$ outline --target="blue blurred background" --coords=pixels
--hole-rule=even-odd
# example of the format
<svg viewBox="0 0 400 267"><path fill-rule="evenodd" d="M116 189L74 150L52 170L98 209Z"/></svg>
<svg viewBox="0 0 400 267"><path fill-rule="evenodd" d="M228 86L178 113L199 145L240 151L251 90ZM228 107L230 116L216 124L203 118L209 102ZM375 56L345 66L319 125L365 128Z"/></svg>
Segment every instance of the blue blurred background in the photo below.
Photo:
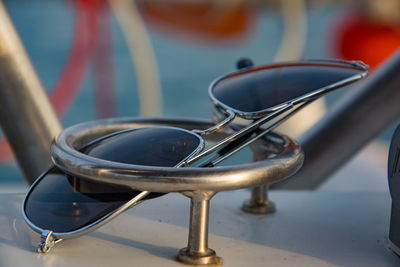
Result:
<svg viewBox="0 0 400 267"><path fill-rule="evenodd" d="M358 1L309 1L297 0L263 1L118 1L83 0L55 1L18 1L4 1L9 13L43 84L52 100L64 127L98 118L118 116L162 116L211 118L213 110L208 98L207 88L211 81L221 75L234 70L237 59L244 56L252 59L257 65L271 63L278 60L289 60L327 58L362 59L375 68L400 45L397 18L390 19L390 8L382 21L373 1L366 1L358 7ZM10 154L1 146L0 182L4 185L24 185L24 180ZM336 95L327 98L328 108ZM375 49L374 58L367 52ZM384 137L390 136L390 130Z"/></svg>

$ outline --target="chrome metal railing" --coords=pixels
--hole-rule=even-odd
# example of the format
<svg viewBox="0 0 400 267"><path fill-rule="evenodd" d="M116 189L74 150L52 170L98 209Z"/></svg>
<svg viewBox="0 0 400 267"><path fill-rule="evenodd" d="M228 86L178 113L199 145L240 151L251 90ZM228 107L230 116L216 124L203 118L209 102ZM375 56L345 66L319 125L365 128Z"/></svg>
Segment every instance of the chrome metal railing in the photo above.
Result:
<svg viewBox="0 0 400 267"><path fill-rule="evenodd" d="M51 166L50 152L50 144L54 137L61 131L62 127L48 99L45 91L35 71L7 12L3 3L0 0L0 122L2 130L12 148L14 154L28 184L31 184L40 174Z"/></svg>

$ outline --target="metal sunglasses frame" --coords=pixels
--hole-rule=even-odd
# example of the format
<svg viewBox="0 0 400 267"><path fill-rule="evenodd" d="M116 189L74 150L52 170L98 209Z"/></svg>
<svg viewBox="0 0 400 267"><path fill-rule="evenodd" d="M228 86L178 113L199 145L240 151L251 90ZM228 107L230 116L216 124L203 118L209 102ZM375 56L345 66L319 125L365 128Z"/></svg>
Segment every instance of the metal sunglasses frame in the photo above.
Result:
<svg viewBox="0 0 400 267"><path fill-rule="evenodd" d="M216 156L201 164L200 167L212 167L251 143L262 137L280 124L296 112L326 93L338 88L345 86L366 77L368 73L368 66L358 61L353 62L326 60L322 61L317 60L311 61L293 62L269 65L241 70L220 77L213 81L209 88L209 97L217 109L227 117L223 121L205 130L190 130L174 127L168 127L187 132L196 136L200 140L199 145L195 150L178 164L174 168L185 167L216 151L221 151L235 141L244 136L259 130L256 134L243 140L223 154L217 153ZM228 106L216 99L213 93L213 89L220 81L235 75L241 75L249 72L291 66L302 66L307 65L330 65L340 67L359 68L362 72L339 81L273 107L255 112L243 112ZM83 148L70 147L60 133L52 147L53 160L61 170L81 177L96 180L96 175L90 175L93 165L99 163L118 174L125 174L137 166L128 164L117 163L93 158L77 151ZM128 209L140 203L150 192L145 190L117 209L109 213L98 220L76 230L69 232L60 233L38 227L30 221L25 213L25 205L27 199L34 188L51 169L44 173L33 183L25 197L22 206L22 214L28 225L35 231L41 234L41 241L38 248L39 252L48 252L54 244L64 239L74 238L83 235L96 229ZM213 146L204 151L204 141L201 136L215 132L232 121L237 116L250 120L255 119L255 121L226 137ZM85 147L99 141L124 132L135 131L137 128L116 132L98 139L85 145ZM69 165L65 162L73 162L77 157L83 164L78 165ZM271 121L281 115L284 116L266 127L260 128L264 124ZM85 174L80 175L84 164L89 168ZM148 168L152 170L165 169L157 167ZM150 126L154 127L166 127L168 126Z"/></svg>
<svg viewBox="0 0 400 267"><path fill-rule="evenodd" d="M235 141L244 135L260 127L260 126L295 107L296 105L300 105L287 115L263 131L265 133L276 127L296 112L312 102L321 96L331 91L353 83L368 76L369 67L360 61L326 60L310 60L306 61L301 61L273 64L247 68L224 75L216 79L210 84L208 93L211 101L219 112L227 114L227 118L215 127L197 132L207 134L209 130L213 131L223 126L232 120L237 116L248 120L255 119L255 121L246 127L226 138L214 146L184 162L183 165L188 165L207 155L208 155L227 143ZM328 65L340 67L347 67L356 68L363 72L324 87L317 89L298 97L269 108L255 112L244 112L231 107L223 103L214 96L213 90L218 83L230 77L253 72L276 68L298 66L303 66L305 65ZM217 160L214 165L221 161ZM263 135L261 132L260 137ZM232 154L237 151L236 149ZM238 150L242 148L241 146Z"/></svg>
<svg viewBox="0 0 400 267"><path fill-rule="evenodd" d="M65 239L70 239L79 237L93 231L107 223L120 214L133 207L141 203L150 192L148 191L143 191L129 201L118 208L110 212L101 218L91 223L76 230L68 232L55 232L51 230L44 229L35 225L35 224L31 222L25 212L26 201L31 193L44 177L56 167L53 166L52 168L40 175L30 187L22 203L22 214L25 221L33 230L41 234L41 239L38 245L38 252L43 253L47 252L57 243ZM140 128L172 128L190 133L198 137L200 142L199 145L187 158L189 158L204 147L204 140L197 134L191 131L181 128L165 126L145 126ZM119 134L132 131L139 128L130 129L118 131L95 140L87 144L87 146ZM187 159L184 159L179 165L181 165ZM274 136L274 138L283 138L279 136ZM281 139L282 143L284 143L285 139ZM282 144L274 144L278 146Z"/></svg>
<svg viewBox="0 0 400 267"><path fill-rule="evenodd" d="M75 238L97 229L128 209L133 207L142 202L143 200L150 192L143 191L127 202L118 208L107 214L101 218L91 223L76 230L68 232L54 232L51 230L47 230L37 226L31 222L25 212L26 201L31 193L44 177L58 167L53 167L48 170L39 176L30 187L22 203L22 214L25 221L33 230L41 234L41 241L38 247L38 252L48 252L55 243L57 243L63 239ZM199 141L199 145L184 159L178 165L204 148L204 140L197 134L185 129L174 127L162 126L164 128L177 129L192 134L197 137ZM128 129L115 132L96 139L90 142L80 149L84 149L96 143L116 135L136 130L137 128L132 129ZM160 128L160 126L148 126L140 128Z"/></svg>
<svg viewBox="0 0 400 267"><path fill-rule="evenodd" d="M233 111L238 116L247 119L257 119L273 112L281 109L290 104L295 105L321 95L328 93L328 92L351 83L367 76L368 75L369 67L361 61L354 61L334 60L330 59L328 60L311 60L288 62L279 63L246 68L220 76L211 83L209 87L209 96L212 102L217 109L224 113L228 110ZM213 93L213 90L219 82L231 77L253 72L276 68L300 66L300 67L306 65L321 65L319 66L327 65L341 67L346 67L355 68L365 72L359 75L355 75L343 80L321 88L314 90L309 93L288 101L266 109L255 112L247 112L235 109L223 103L216 98Z"/></svg>

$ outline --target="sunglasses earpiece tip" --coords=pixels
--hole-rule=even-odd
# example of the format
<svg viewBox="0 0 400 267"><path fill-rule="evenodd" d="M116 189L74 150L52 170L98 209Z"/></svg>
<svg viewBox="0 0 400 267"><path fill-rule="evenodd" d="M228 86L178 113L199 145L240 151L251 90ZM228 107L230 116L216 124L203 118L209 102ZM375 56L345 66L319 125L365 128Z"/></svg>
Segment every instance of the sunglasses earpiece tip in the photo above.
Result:
<svg viewBox="0 0 400 267"><path fill-rule="evenodd" d="M243 57L239 59L236 64L236 67L238 70L250 68L254 66L254 64L252 60L249 58Z"/></svg>
<svg viewBox="0 0 400 267"><path fill-rule="evenodd" d="M49 252L54 245L55 245L56 241L52 234L53 234L53 231L44 230L41 235L41 239L39 243L38 244L38 250L37 248L38 253L45 253Z"/></svg>

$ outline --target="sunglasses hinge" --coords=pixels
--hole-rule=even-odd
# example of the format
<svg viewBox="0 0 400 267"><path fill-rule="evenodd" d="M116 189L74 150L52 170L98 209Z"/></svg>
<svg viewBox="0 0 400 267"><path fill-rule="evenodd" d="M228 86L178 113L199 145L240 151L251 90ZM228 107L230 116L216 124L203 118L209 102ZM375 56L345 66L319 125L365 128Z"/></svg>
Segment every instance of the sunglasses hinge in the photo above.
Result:
<svg viewBox="0 0 400 267"><path fill-rule="evenodd" d="M49 252L51 248L55 245L56 241L56 240L53 236L53 231L45 230L41 233L41 239L38 245L38 252L41 253L45 253Z"/></svg>

